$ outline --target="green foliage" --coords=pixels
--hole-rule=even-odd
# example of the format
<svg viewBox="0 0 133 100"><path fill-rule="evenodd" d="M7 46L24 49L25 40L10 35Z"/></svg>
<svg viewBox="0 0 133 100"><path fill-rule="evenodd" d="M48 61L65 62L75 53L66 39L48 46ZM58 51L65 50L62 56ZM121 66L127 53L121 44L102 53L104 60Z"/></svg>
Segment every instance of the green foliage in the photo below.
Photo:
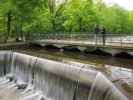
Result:
<svg viewBox="0 0 133 100"><path fill-rule="evenodd" d="M109 8L105 7L100 13L101 13L102 19L100 23L102 25L109 31L107 32L116 33L126 33L127 32L128 22L128 17L129 13L127 11L120 7L116 5L113 6Z"/></svg>
<svg viewBox="0 0 133 100"><path fill-rule="evenodd" d="M128 26L127 24L128 28L128 31L126 32L133 33L133 12L132 10L129 14L128 21Z"/></svg>
<svg viewBox="0 0 133 100"><path fill-rule="evenodd" d="M117 5L109 6L105 4L102 0L63 0L65 1L59 4L56 3L56 0L0 0L0 32L3 33L7 34L7 36L13 36L18 37L26 34L20 34L23 33L29 33L27 32L35 33L42 32L40 33L53 32L66 32L64 31L71 32L91 32L93 31L95 27L93 26L98 25L104 27L105 27L107 32L112 33L133 33L133 11L128 11L122 8Z"/></svg>
<svg viewBox="0 0 133 100"><path fill-rule="evenodd" d="M92 27L94 23L94 11L93 11L91 2L87 0L72 0L67 6L63 14L66 16L66 19L63 24L66 30L69 31L75 32L76 30L77 32L84 31L91 31L92 29Z"/></svg>

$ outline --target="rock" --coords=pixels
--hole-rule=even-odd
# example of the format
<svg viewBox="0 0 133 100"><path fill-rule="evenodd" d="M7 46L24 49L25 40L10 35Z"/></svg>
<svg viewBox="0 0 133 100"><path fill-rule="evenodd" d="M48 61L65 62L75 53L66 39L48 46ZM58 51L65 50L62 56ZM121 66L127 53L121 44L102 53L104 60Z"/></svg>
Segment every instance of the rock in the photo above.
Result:
<svg viewBox="0 0 133 100"><path fill-rule="evenodd" d="M5 77L11 82L16 79L15 78L12 74L11 74L9 74Z"/></svg>
<svg viewBox="0 0 133 100"><path fill-rule="evenodd" d="M29 85L25 82L19 81L18 80L16 84L19 90L20 89L27 89L25 88Z"/></svg>

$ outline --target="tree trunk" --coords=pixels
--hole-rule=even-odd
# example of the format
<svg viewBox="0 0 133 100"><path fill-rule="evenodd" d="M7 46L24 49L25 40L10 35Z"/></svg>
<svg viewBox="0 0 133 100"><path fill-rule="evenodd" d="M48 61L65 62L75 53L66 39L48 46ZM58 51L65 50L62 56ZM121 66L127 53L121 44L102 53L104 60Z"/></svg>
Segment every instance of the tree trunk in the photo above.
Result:
<svg viewBox="0 0 133 100"><path fill-rule="evenodd" d="M11 18L12 20L11 12L8 12L7 17L7 33L5 39L4 43L5 42L6 43L9 37L11 30Z"/></svg>
<svg viewBox="0 0 133 100"><path fill-rule="evenodd" d="M82 28L82 18L80 16L79 21L79 29L80 27L79 31L82 32L83 31Z"/></svg>

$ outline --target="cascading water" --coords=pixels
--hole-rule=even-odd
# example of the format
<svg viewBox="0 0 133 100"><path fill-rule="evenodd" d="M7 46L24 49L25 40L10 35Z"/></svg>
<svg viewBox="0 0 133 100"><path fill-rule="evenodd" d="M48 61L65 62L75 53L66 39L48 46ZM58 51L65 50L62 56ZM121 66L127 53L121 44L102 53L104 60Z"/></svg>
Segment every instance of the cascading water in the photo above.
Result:
<svg viewBox="0 0 133 100"><path fill-rule="evenodd" d="M8 96L12 96L13 98L13 94L15 94L14 98L11 99L14 100L128 100L108 79L101 73L95 70L89 69L85 66L78 67L73 65L58 62L52 61L45 59L38 58L31 56L18 53L5 52L4 54L0 52L0 62L4 62L4 64L0 63L1 66L5 66L5 64L7 69L10 65L5 63L10 62L11 72L6 76L8 77L2 77L0 80L0 97L2 93L4 96L6 92ZM6 100L1 98L0 99L2 100ZM5 70L4 68L0 70ZM8 100L12 100L10 99L5 99ZM8 70L6 73L9 72ZM6 53L6 58L5 56Z"/></svg>
<svg viewBox="0 0 133 100"><path fill-rule="evenodd" d="M99 72L96 76L96 77L92 85L88 100L127 100L127 98L125 96L121 95L120 91L118 91L114 85L108 80L107 80L103 74ZM100 90L102 91L99 91Z"/></svg>
<svg viewBox="0 0 133 100"><path fill-rule="evenodd" d="M12 52L8 51L1 51L0 54L0 76L3 76L10 72L11 64L12 56Z"/></svg>

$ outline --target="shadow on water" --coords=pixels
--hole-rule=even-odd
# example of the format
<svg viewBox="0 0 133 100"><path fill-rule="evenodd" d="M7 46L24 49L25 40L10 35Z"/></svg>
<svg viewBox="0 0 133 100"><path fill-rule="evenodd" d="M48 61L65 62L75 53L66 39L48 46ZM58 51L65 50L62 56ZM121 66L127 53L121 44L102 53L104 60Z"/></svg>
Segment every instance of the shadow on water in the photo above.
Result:
<svg viewBox="0 0 133 100"><path fill-rule="evenodd" d="M79 52L81 52L78 48L71 46L73 47L69 46L65 46L67 47L63 47L63 50L67 52L81 53Z"/></svg>
<svg viewBox="0 0 133 100"><path fill-rule="evenodd" d="M133 55L129 54L125 52L121 52L121 53L115 55L115 57L121 58L132 59L133 59Z"/></svg>
<svg viewBox="0 0 133 100"><path fill-rule="evenodd" d="M51 45L46 45L44 48L44 49L54 51L59 51L59 48L55 46Z"/></svg>
<svg viewBox="0 0 133 100"><path fill-rule="evenodd" d="M99 49L97 49L95 50L90 52L86 51L85 52L86 54L90 54L102 56L112 56L112 55Z"/></svg>

